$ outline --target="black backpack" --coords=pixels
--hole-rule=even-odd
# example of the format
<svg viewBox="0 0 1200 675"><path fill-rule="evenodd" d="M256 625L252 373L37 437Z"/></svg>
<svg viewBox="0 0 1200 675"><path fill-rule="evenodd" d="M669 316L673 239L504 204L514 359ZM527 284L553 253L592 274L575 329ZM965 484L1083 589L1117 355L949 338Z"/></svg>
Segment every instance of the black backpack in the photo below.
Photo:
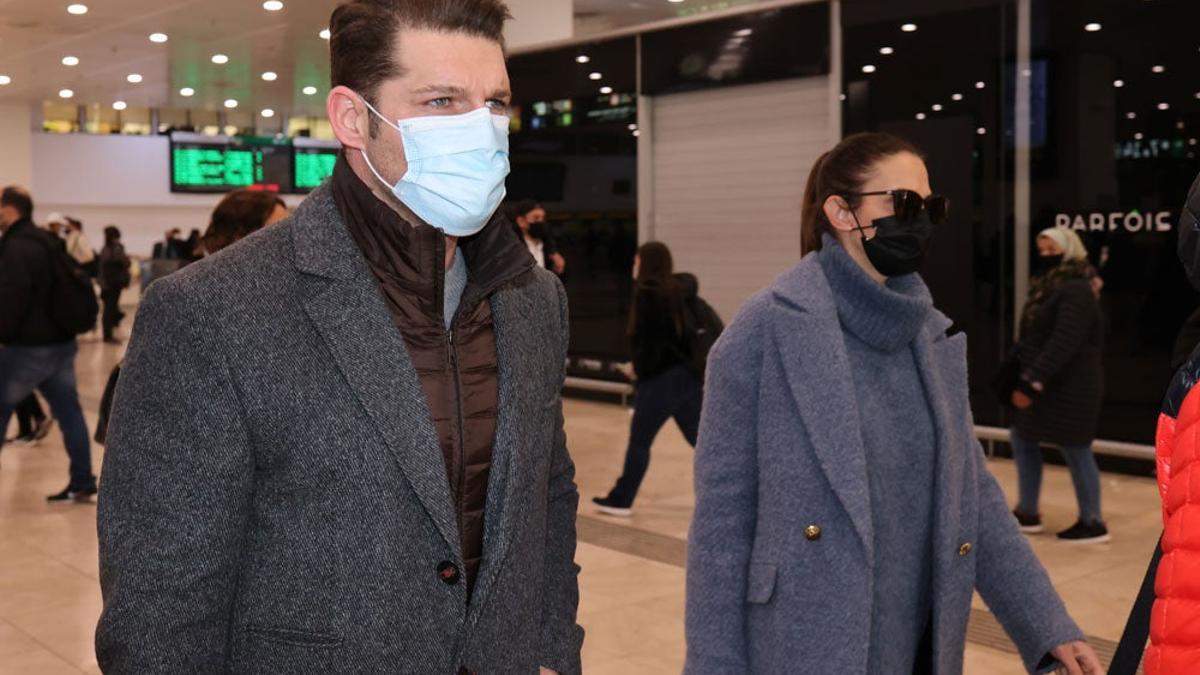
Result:
<svg viewBox="0 0 1200 675"><path fill-rule="evenodd" d="M703 379L709 354L725 327L719 316L707 302L698 296L693 296L684 300L683 322L684 326L684 339L688 352L687 367L695 374Z"/></svg>
<svg viewBox="0 0 1200 675"><path fill-rule="evenodd" d="M61 330L74 336L94 330L99 312L99 305L91 279L83 268L63 250L55 246L54 242L47 236L35 235L25 235L26 239L38 241L46 251L51 270L51 279L49 316L54 324Z"/></svg>

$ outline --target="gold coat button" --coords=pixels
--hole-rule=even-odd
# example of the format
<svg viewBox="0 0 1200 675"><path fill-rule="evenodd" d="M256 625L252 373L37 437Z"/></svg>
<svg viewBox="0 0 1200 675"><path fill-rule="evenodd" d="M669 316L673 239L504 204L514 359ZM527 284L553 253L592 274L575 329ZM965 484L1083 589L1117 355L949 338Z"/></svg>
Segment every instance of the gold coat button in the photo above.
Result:
<svg viewBox="0 0 1200 675"><path fill-rule="evenodd" d="M816 541L820 539L823 533L822 528L816 525L811 525L804 529L805 538L809 541Z"/></svg>
<svg viewBox="0 0 1200 675"><path fill-rule="evenodd" d="M963 543L959 550L960 557L964 557L970 554L973 549L973 545L970 543Z"/></svg>

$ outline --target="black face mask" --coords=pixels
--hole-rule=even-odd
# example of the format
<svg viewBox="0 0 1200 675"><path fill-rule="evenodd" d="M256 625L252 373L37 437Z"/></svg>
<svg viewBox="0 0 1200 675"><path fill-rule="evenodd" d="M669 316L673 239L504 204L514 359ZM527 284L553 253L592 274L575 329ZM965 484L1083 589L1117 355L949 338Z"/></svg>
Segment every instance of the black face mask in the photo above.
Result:
<svg viewBox="0 0 1200 675"><path fill-rule="evenodd" d="M872 226L875 231L875 237L866 240L865 228L858 227L864 238L864 249L869 260L880 273L888 277L896 277L914 273L918 270L925 257L933 232L933 226L928 211L922 211L912 221L905 223L892 216L873 221Z"/></svg>
<svg viewBox="0 0 1200 675"><path fill-rule="evenodd" d="M1037 263L1036 272L1039 275L1043 275L1052 271L1061 265L1064 260L1064 254L1059 254L1048 256L1040 256Z"/></svg>

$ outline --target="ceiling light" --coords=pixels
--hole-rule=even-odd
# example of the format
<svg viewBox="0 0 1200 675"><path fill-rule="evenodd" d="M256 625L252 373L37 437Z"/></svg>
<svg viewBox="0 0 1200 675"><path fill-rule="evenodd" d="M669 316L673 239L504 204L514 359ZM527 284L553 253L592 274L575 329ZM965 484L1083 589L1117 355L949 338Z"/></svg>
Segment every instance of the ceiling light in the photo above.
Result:
<svg viewBox="0 0 1200 675"><path fill-rule="evenodd" d="M0 86L5 86L11 84L12 80L10 76L4 75L0 75Z"/></svg>
<svg viewBox="0 0 1200 675"><path fill-rule="evenodd" d="M117 101L112 104L112 108L117 111L121 111L126 110L127 106L126 102L122 101Z"/></svg>
<svg viewBox="0 0 1200 675"><path fill-rule="evenodd" d="M918 30L918 26L914 23L907 23L902 25L901 30L905 32L915 32Z"/></svg>
<svg viewBox="0 0 1200 675"><path fill-rule="evenodd" d="M69 99L74 96L74 92L69 89L63 89L58 92L59 97L65 99Z"/></svg>
<svg viewBox="0 0 1200 675"><path fill-rule="evenodd" d="M62 65L70 67L77 66L80 62L79 58L74 56L65 56L62 60Z"/></svg>
<svg viewBox="0 0 1200 675"><path fill-rule="evenodd" d="M975 88L979 90L981 90L985 88L986 87L986 83L982 81L977 81L975 84Z"/></svg>
<svg viewBox="0 0 1200 675"><path fill-rule="evenodd" d="M169 39L168 35L164 33L153 33L148 37L151 42L159 44L166 43Z"/></svg>
<svg viewBox="0 0 1200 675"><path fill-rule="evenodd" d="M983 127L981 127L976 130L977 135L983 136L987 134L987 129Z"/></svg>
<svg viewBox="0 0 1200 675"><path fill-rule="evenodd" d="M1152 67L1152 72L1156 74L1161 74L1165 72L1165 67L1161 65L1156 65Z"/></svg>
<svg viewBox="0 0 1200 675"><path fill-rule="evenodd" d="M315 86L305 86L302 91L304 95L312 96L316 94L318 90Z"/></svg>
<svg viewBox="0 0 1200 675"><path fill-rule="evenodd" d="M937 112L939 112L943 110L943 106L940 104L935 104L931 106L932 111Z"/></svg>
<svg viewBox="0 0 1200 675"><path fill-rule="evenodd" d="M843 93L839 95L839 100L842 101L846 101L848 96L844 93Z"/></svg>
<svg viewBox="0 0 1200 675"><path fill-rule="evenodd" d="M1161 111L1165 111L1169 109L1170 107L1169 103L1165 102L1161 102L1157 105L1157 109Z"/></svg>
<svg viewBox="0 0 1200 675"><path fill-rule="evenodd" d="M279 0L266 0L262 6L264 10L274 12L282 10L284 7L284 3Z"/></svg>
<svg viewBox="0 0 1200 675"><path fill-rule="evenodd" d="M1196 138L1190 138L1188 142L1190 146L1196 146L1198 143L1198 139Z"/></svg>
<svg viewBox="0 0 1200 675"><path fill-rule="evenodd" d="M604 95L608 95L613 93L613 88L609 86L605 86L600 88L599 92Z"/></svg>
<svg viewBox="0 0 1200 675"><path fill-rule="evenodd" d="M632 136L635 137L639 137L640 135L640 130L635 130L632 132Z"/></svg>
<svg viewBox="0 0 1200 675"><path fill-rule="evenodd" d="M744 28L736 31L732 34L736 37L743 37L743 38L751 36L753 33L753 29L748 28Z"/></svg>
<svg viewBox="0 0 1200 675"><path fill-rule="evenodd" d="M1117 88L1121 88L1125 86L1125 82L1120 79L1118 79L1113 81L1113 86Z"/></svg>
<svg viewBox="0 0 1200 675"><path fill-rule="evenodd" d="M277 73L271 71L267 71L261 74L262 80L270 82L276 81L278 77Z"/></svg>
<svg viewBox="0 0 1200 675"><path fill-rule="evenodd" d="M83 15L87 13L88 9L87 5L81 4L72 4L67 7L68 12L73 15Z"/></svg>
<svg viewBox="0 0 1200 675"><path fill-rule="evenodd" d="M219 65L223 65L229 63L229 56L222 54L214 54L211 58L212 63Z"/></svg>
<svg viewBox="0 0 1200 675"><path fill-rule="evenodd" d="M1176 125L1176 128L1181 131L1186 129L1186 125L1183 121L1179 121Z"/></svg>
<svg viewBox="0 0 1200 675"><path fill-rule="evenodd" d="M668 0L668 2L673 3L681 3L685 1L683 0Z"/></svg>
<svg viewBox="0 0 1200 675"><path fill-rule="evenodd" d="M956 93L951 96L953 101L961 101L964 99L964 95L960 93Z"/></svg>
<svg viewBox="0 0 1200 675"><path fill-rule="evenodd" d="M261 111L261 116L265 118L270 118L274 117L275 113L273 109L268 108Z"/></svg>
<svg viewBox="0 0 1200 675"><path fill-rule="evenodd" d="M1195 96L1196 99L1200 99L1200 92L1196 92L1194 96Z"/></svg>
<svg viewBox="0 0 1200 675"><path fill-rule="evenodd" d="M602 73L598 72L593 72L589 74L589 79L595 81L601 80L603 77Z"/></svg>
<svg viewBox="0 0 1200 675"><path fill-rule="evenodd" d="M862 72L868 74L874 73L877 69L876 66L869 64L862 66Z"/></svg>
<svg viewBox="0 0 1200 675"><path fill-rule="evenodd" d="M921 112L922 113L917 113L915 117L916 117L917 120L924 120L928 117L925 113Z"/></svg>
<svg viewBox="0 0 1200 675"><path fill-rule="evenodd" d="M1102 30L1102 24L1097 22L1093 22L1085 25L1084 29L1088 32L1098 32Z"/></svg>
<svg viewBox="0 0 1200 675"><path fill-rule="evenodd" d="M224 102L224 106L229 109L233 109L238 107L238 101L235 99L228 99Z"/></svg>
<svg viewBox="0 0 1200 675"><path fill-rule="evenodd" d="M1031 77L1033 73L1032 69L1027 68L1022 70L1022 76L1027 78Z"/></svg>
<svg viewBox="0 0 1200 675"><path fill-rule="evenodd" d="M882 47L879 51L880 54L886 56L894 54L895 50L891 47Z"/></svg>
<svg viewBox="0 0 1200 675"><path fill-rule="evenodd" d="M1127 119L1132 120L1137 118L1137 114L1134 112L1128 112L1126 116Z"/></svg>
<svg viewBox="0 0 1200 675"><path fill-rule="evenodd" d="M179 94L184 97L190 97L195 94L195 90L189 87L185 87L179 90Z"/></svg>
<svg viewBox="0 0 1200 675"><path fill-rule="evenodd" d="M127 76L127 80L129 83L136 84L143 82L143 76L137 73L132 73Z"/></svg>
<svg viewBox="0 0 1200 675"><path fill-rule="evenodd" d="M638 126L636 123L632 123L627 126L628 131L634 131L638 130Z"/></svg>
<svg viewBox="0 0 1200 675"><path fill-rule="evenodd" d="M576 62L580 64L585 64L590 62L590 57L586 55L581 55L576 56Z"/></svg>
<svg viewBox="0 0 1200 675"><path fill-rule="evenodd" d="M319 37L324 40L331 40L331 33L328 27L319 32Z"/></svg>
<svg viewBox="0 0 1200 675"><path fill-rule="evenodd" d="M1139 141L1144 139L1144 134L1140 132L1134 134L1134 136L1135 140L1139 140Z"/></svg>

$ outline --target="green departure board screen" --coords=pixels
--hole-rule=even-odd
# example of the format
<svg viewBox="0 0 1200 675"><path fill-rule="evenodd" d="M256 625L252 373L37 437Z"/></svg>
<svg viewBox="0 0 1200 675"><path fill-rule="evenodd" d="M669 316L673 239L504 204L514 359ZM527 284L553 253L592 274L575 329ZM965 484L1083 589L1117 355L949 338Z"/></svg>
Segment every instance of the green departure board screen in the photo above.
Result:
<svg viewBox="0 0 1200 675"><path fill-rule="evenodd" d="M291 143L270 138L244 137L210 137L193 134L174 134L171 140L171 191L176 192L207 193L224 193L240 188L253 188L282 192L291 192Z"/></svg>
<svg viewBox="0 0 1200 675"><path fill-rule="evenodd" d="M338 156L338 150L322 148L306 148L296 147L293 154L294 168L294 178L293 187L298 192L305 192L319 187L324 180L331 175Z"/></svg>

